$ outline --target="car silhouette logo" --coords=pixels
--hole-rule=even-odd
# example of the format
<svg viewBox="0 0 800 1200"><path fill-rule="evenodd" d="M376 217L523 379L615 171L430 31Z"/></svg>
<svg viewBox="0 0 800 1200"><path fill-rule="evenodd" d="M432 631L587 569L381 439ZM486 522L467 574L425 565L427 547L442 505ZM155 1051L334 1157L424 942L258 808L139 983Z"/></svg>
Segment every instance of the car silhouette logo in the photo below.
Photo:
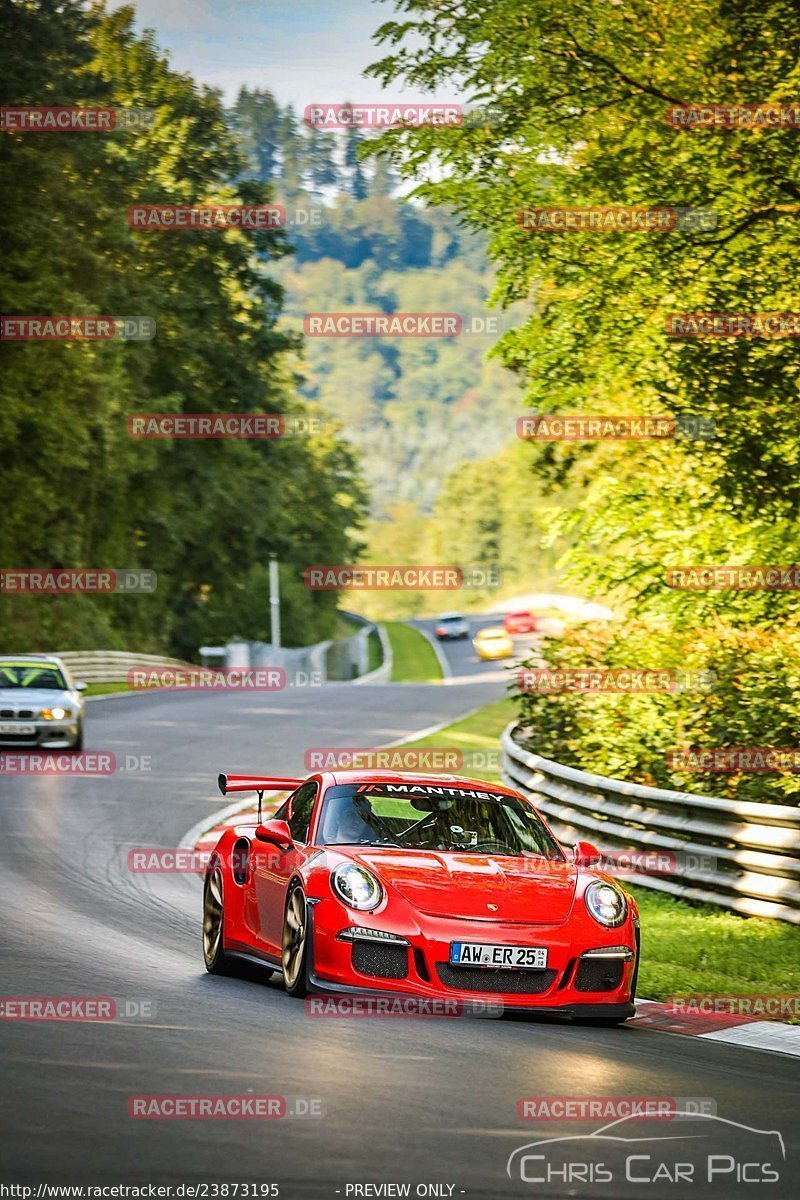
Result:
<svg viewBox="0 0 800 1200"><path fill-rule="evenodd" d="M624 1137L618 1128L633 1124L640 1118L636 1113L619 1118L587 1135L574 1135L543 1139L523 1145L512 1152L507 1161L507 1175L512 1178L512 1169L516 1164L521 1171L525 1153L541 1147L569 1143L600 1144L605 1143L626 1143L640 1146L644 1143L663 1144L669 1142L697 1140L706 1140L706 1133L667 1134L660 1137ZM776 1138L783 1162L787 1156L781 1131L757 1129L713 1114L676 1112L672 1119L684 1117L708 1122L709 1135L714 1129L713 1123L733 1129L746 1131L769 1138Z"/></svg>

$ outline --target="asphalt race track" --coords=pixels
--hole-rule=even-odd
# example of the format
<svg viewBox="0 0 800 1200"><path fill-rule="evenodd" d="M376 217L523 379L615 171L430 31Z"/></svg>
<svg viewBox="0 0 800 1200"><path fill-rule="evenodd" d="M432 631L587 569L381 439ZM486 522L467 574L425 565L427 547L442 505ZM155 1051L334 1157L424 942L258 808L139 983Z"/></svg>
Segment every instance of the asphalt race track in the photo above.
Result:
<svg viewBox="0 0 800 1200"><path fill-rule="evenodd" d="M502 626L502 616L471 615L466 617L470 630L470 639L453 639L438 643L448 664L453 681L476 682L490 679L503 680L507 683L513 678L513 669L516 663L524 661L530 651L538 642L534 635L514 635L514 656L508 660L484 661L479 659L472 645L472 639L479 630L491 627ZM411 623L426 633L430 640L437 641L434 632L436 619L415 619Z"/></svg>
<svg viewBox="0 0 800 1200"><path fill-rule="evenodd" d="M200 948L200 880L188 875L133 874L127 869L127 852L137 846L176 846L189 827L224 804L213 783L219 770L301 772L304 750L311 745L378 745L468 711L502 693L502 682L488 680L459 686L333 686L266 694L152 694L112 698L88 706L87 747L112 751L131 768L108 779L49 777L0 779L0 897L3 915L2 996L108 996L151 1005L149 1018L96 1023L0 1022L2 1175L6 1182L96 1183L273 1182L284 1198L358 1195L346 1185L397 1183L445 1185L436 1196L675 1196L800 1195L797 1061L787 1057L640 1028L596 1029L525 1019L314 1019L273 980L211 978L203 970ZM598 1127L520 1121L516 1110L521 1096L711 1097L721 1118L765 1131L781 1131L786 1152L778 1184L632 1183L524 1183L505 1174L509 1153L532 1140L587 1132ZM273 1120L132 1120L127 1114L128 1096L153 1093L279 1095L321 1100L325 1116ZM732 1129L740 1144L757 1136L715 1123L703 1145L730 1149Z"/></svg>

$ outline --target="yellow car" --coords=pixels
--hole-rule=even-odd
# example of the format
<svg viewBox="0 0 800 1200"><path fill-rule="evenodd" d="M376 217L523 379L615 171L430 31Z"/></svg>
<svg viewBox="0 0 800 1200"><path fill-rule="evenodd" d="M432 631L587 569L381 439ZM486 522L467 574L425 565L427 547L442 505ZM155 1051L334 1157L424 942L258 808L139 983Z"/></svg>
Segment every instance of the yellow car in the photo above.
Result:
<svg viewBox="0 0 800 1200"><path fill-rule="evenodd" d="M472 643L479 659L484 660L490 660L503 659L511 656L513 652L513 641L506 631L501 627L489 627L478 632Z"/></svg>

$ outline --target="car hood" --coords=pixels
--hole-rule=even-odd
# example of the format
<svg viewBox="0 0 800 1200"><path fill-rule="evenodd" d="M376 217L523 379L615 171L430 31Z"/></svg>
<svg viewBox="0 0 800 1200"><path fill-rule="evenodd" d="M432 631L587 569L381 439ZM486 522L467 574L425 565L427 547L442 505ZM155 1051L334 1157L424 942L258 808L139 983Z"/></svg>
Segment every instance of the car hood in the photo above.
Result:
<svg viewBox="0 0 800 1200"><path fill-rule="evenodd" d="M75 695L62 689L8 688L0 688L0 706L6 707L10 705L22 708L64 706L65 704L76 705L78 701Z"/></svg>
<svg viewBox="0 0 800 1200"><path fill-rule="evenodd" d="M480 854L368 847L352 853L352 857L366 867L421 912L436 916L531 924L561 924L569 915L575 894L578 872L572 863L517 857L504 858Z"/></svg>

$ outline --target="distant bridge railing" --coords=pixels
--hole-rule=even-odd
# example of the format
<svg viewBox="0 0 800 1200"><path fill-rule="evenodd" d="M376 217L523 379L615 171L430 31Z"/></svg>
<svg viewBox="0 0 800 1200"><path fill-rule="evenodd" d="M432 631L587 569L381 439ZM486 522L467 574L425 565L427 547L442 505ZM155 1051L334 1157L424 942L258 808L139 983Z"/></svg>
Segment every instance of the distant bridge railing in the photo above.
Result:
<svg viewBox="0 0 800 1200"><path fill-rule="evenodd" d="M518 728L512 723L502 734L502 768L504 781L531 798L560 839L571 845L582 839L597 843L600 849L615 857L633 851L625 876L632 883L691 901L711 903L744 915L772 918L800 924L800 810L792 806L730 800L656 788L600 776L565 766L524 749L515 737Z"/></svg>

